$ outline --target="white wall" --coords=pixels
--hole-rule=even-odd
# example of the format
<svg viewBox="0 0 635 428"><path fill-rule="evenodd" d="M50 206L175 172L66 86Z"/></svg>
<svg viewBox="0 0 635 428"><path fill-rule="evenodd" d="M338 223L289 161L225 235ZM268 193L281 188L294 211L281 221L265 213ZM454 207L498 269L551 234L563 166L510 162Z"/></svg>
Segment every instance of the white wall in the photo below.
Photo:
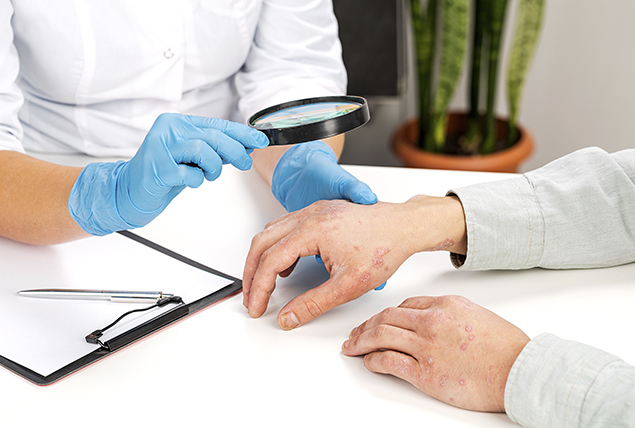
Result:
<svg viewBox="0 0 635 428"><path fill-rule="evenodd" d="M548 0L542 36L528 76L519 120L532 132L536 141L536 151L522 167L523 171L533 169L574 150L590 146L598 146L610 152L635 146L635 16L635 0ZM403 97L387 100L371 99L371 123L347 136L347 146L342 157L342 163L385 165L400 165L388 148L390 136L397 123L415 114L413 87L410 83L408 91ZM458 108L465 107L465 81L458 90L453 105ZM499 109L503 115L506 111L504 93L499 89ZM511 38L509 33L506 38L508 44Z"/></svg>

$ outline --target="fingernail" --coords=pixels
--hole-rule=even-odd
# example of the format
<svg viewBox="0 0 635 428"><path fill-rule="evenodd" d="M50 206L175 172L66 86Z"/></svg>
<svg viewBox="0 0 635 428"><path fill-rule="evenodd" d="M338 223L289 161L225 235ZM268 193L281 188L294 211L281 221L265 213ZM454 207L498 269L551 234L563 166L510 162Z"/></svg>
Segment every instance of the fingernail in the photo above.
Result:
<svg viewBox="0 0 635 428"><path fill-rule="evenodd" d="M352 339L354 336L357 330L357 327L353 329L349 335L349 339Z"/></svg>
<svg viewBox="0 0 635 428"><path fill-rule="evenodd" d="M287 312L281 316L281 328L288 331L293 329L299 325L299 322L297 318L293 312Z"/></svg>
<svg viewBox="0 0 635 428"><path fill-rule="evenodd" d="M351 340L346 340L343 344L343 348L345 348L349 345L350 341Z"/></svg>

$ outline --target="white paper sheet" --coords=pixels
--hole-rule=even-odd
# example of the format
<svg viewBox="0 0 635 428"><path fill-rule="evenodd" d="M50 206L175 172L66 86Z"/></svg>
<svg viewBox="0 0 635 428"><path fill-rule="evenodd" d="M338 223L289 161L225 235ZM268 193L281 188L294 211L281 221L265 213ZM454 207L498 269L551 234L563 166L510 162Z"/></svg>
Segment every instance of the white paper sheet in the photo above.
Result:
<svg viewBox="0 0 635 428"><path fill-rule="evenodd" d="M91 238L55 246L32 246L0 238L0 355L12 360L45 376L96 349L98 345L87 344L84 337L95 330L104 328L125 312L151 305L147 303L119 303L103 301L47 299L19 296L17 290L38 288L70 288L116 290L152 290L181 296L188 304L227 285L230 281L190 266L118 234L103 237ZM175 306L171 304L164 307L130 315L103 335L103 342Z"/></svg>

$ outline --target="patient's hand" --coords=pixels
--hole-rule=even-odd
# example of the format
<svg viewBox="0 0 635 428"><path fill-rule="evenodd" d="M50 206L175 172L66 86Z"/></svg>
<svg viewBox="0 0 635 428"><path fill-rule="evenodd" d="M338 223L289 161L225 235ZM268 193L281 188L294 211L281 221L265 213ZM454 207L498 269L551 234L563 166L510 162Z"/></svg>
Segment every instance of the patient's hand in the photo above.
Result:
<svg viewBox="0 0 635 428"><path fill-rule="evenodd" d="M465 251L465 223L461 203L453 197L436 197L418 196L406 202L397 204L380 202L373 205L359 205L344 201L319 201L306 208L287 215L271 223L254 238L246 261L243 277L244 304L253 318L261 316L265 311L277 277L290 275L299 257L320 255L330 275L327 282L295 298L280 311L277 322L281 328L288 330L308 322L337 306L357 298L385 282L409 256L420 251L446 250L458 252Z"/></svg>
<svg viewBox="0 0 635 428"><path fill-rule="evenodd" d="M427 394L451 405L472 410L496 412L504 412L504 390L508 375L517 357L530 339L520 329L493 313L460 296L445 296L441 297L416 297L408 299L396 308L389 308L376 315L352 331L351 336L343 345L343 353L348 356L364 356L364 365L369 371L390 374L405 380Z"/></svg>

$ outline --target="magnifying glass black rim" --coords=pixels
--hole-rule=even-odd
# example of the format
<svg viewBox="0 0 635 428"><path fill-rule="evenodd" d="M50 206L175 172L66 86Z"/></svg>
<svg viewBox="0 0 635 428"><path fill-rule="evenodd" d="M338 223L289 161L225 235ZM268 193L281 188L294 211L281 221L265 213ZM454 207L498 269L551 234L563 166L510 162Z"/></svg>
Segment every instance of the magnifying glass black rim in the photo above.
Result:
<svg viewBox="0 0 635 428"><path fill-rule="evenodd" d="M249 126L262 132L270 139L270 145L284 145L300 143L318 140L338 135L352 130L362 126L369 121L370 115L366 99L362 97L345 95L347 96L330 96L309 98L282 103L262 110L251 116L248 122ZM359 108L343 115L311 123L288 127L262 129L255 126L255 122L263 117L284 109L310 104L324 103L343 102L357 104Z"/></svg>

